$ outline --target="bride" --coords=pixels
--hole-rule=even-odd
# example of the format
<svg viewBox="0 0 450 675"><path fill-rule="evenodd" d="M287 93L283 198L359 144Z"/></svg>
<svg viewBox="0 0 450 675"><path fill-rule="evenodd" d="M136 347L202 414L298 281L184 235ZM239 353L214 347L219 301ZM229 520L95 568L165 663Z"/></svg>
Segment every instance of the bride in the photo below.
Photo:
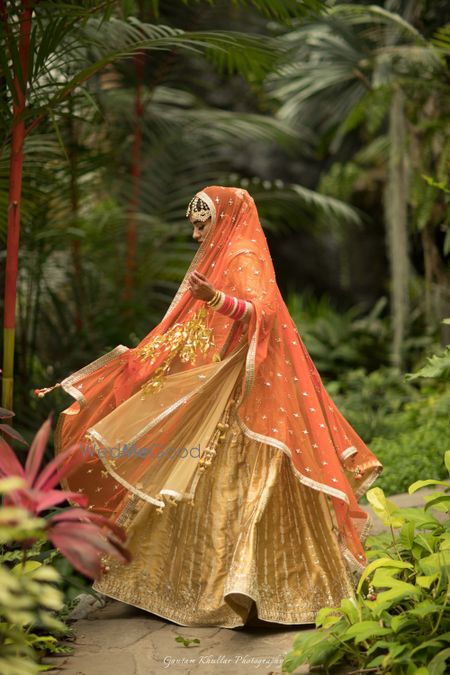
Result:
<svg viewBox="0 0 450 675"><path fill-rule="evenodd" d="M367 563L362 544L370 526L367 515L357 502L382 470L381 464L336 407L323 384L280 294L266 240L253 198L244 190L213 185L194 195L187 210L199 248L164 318L134 349L120 345L59 383L76 401L59 415L54 442L57 454L76 442L86 459L65 482L64 488L86 493L92 511L106 515L127 529L127 546L134 559L127 565L105 557L103 577L92 584L98 592L185 626L217 626L231 628L245 625L253 615L264 621L286 624L314 623L319 608L338 605L343 597L352 597L356 580Z"/></svg>

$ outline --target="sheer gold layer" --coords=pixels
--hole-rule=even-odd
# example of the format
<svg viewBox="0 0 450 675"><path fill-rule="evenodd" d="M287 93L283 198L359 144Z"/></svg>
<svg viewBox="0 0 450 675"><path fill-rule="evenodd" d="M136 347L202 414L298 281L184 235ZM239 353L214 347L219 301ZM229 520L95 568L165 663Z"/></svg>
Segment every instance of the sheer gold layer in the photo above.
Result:
<svg viewBox="0 0 450 675"><path fill-rule="evenodd" d="M285 624L313 623L320 608L339 604L340 600L353 594L353 580L338 543L327 495L300 483L292 470L289 458L281 451L245 436L232 415L230 425L211 465L198 477L193 502L181 501L175 506L169 503L160 514L153 506L134 495L118 519L127 529L127 545L133 556L131 564L127 566L108 558L110 571L92 587L105 594L186 626L220 626L230 628L244 625L254 600L260 620ZM226 412L241 388L241 373L234 367L226 369L214 407ZM242 362L246 351L239 350ZM177 461L182 473L182 459ZM187 476L193 472L187 467Z"/></svg>
<svg viewBox="0 0 450 675"><path fill-rule="evenodd" d="M164 499L192 500L201 475L199 459L208 453L213 440L217 435L217 427L230 401L232 392L242 370L247 346L243 340L224 361L205 365L167 376L163 388L155 393L144 395L140 392L133 395L87 431L86 436L90 439L106 469L103 481L113 478L135 496L134 503L139 499L163 508L165 504Z"/></svg>

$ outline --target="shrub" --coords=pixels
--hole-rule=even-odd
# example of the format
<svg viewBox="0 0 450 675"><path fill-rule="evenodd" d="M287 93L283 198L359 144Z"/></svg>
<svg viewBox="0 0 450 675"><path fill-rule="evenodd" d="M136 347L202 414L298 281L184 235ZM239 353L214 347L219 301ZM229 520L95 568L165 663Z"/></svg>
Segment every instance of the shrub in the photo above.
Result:
<svg viewBox="0 0 450 675"><path fill-rule="evenodd" d="M404 492L413 481L424 475L433 475L437 478L444 478L446 474L441 459L445 451L449 449L448 438L448 421L450 406L450 389L448 383L432 380L417 384L411 384L408 378L392 368L383 368L368 374L363 370L350 371L339 380L327 385L327 389L345 416L384 465L384 471L374 484L390 495Z"/></svg>
<svg viewBox="0 0 450 675"><path fill-rule="evenodd" d="M48 632L61 636L70 634L70 629L55 616L55 612L62 609L64 602L63 594L57 586L60 582L60 577L57 571L49 565L35 560L26 559L30 540L37 538L45 538L45 519L31 515L26 509L14 506L1 506L0 511L0 543L3 547L21 544L21 551L11 551L1 557L0 570L0 672L4 675L32 675L48 668L38 663L41 652L50 653L67 653L69 649L58 645L58 638ZM0 494L9 494L25 483L20 477L0 479ZM23 561L9 567L6 561L12 559L14 553L19 553Z"/></svg>
<svg viewBox="0 0 450 675"><path fill-rule="evenodd" d="M39 663L41 656L51 653L67 653L70 649L59 645L59 638L71 632L61 620L65 610L64 595L59 587L63 578L55 566L57 550L42 550L51 542L79 572L91 578L99 578L104 567L102 560L103 554L109 554L127 563L131 558L123 543L127 537L124 529L104 517L79 507L62 509L43 516L52 507L68 500L82 506L88 505L86 495L55 489L59 482L83 459L76 447L69 448L54 459L39 473L50 430L50 419L47 419L38 431L28 451L25 467L21 465L9 444L0 436L0 495L5 495L0 511L0 675L29 675L54 668ZM20 434L7 424L0 424L1 432L26 445ZM0 419L7 419L14 414L10 411L0 408Z"/></svg>
<svg viewBox="0 0 450 675"><path fill-rule="evenodd" d="M287 654L283 663L283 672L293 673L301 665L306 663L328 669L338 665L351 665L358 672L389 673L396 675L441 675L447 671L446 662L450 657L450 520L447 515L450 508L450 481L424 480L412 484L409 489L410 493L427 486L438 486L445 489L424 497L424 508L417 509L399 508L385 496L381 488L373 488L366 493L374 511L390 531L377 537L371 537L366 541L369 563L359 581L354 597L343 599L339 608L322 608L316 619L316 631L296 635L292 651ZM445 455L445 467L450 477L450 450Z"/></svg>

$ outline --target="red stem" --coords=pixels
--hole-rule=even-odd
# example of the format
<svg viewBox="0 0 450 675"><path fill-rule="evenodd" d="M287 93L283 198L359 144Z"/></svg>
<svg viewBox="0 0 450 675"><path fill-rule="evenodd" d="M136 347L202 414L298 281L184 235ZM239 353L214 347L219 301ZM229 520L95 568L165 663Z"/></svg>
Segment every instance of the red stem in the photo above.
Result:
<svg viewBox="0 0 450 675"><path fill-rule="evenodd" d="M5 327L14 328L15 322L16 282L17 276L20 224L20 204L22 189L23 157L23 148L25 133L25 126L23 120L14 125L12 133L12 144L10 162L10 182L9 189L8 222L7 253L5 295ZM14 78L14 85L17 96L18 102L13 104L13 119L15 120L25 112L26 102L26 92L28 75L27 68L31 29L32 10L28 0L23 0L20 21L19 52L24 84L24 92L21 89L16 72Z"/></svg>
<svg viewBox="0 0 450 675"><path fill-rule="evenodd" d="M14 74L14 86L17 98L13 103L13 124L10 163L10 174L7 227L7 255L5 277L4 324L5 331L10 334L15 330L16 295L20 230L20 206L22 191L23 159L23 149L25 134L25 127L23 115L26 107L26 99L28 76L28 59L30 42L33 5L29 0L22 0L20 13L19 44L20 67L22 72L24 85L22 90L16 70ZM11 383L14 357L14 348L10 354L5 348L4 378ZM8 17L8 11L3 0L0 6L1 17L8 35L10 36ZM12 382L8 387L10 393L8 398L12 398ZM5 403L12 404L12 399Z"/></svg>

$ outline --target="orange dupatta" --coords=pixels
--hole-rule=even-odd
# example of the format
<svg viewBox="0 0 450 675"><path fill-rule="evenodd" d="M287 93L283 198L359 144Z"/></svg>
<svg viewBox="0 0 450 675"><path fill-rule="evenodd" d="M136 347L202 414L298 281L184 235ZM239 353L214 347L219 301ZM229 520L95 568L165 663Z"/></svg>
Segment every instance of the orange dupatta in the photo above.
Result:
<svg viewBox="0 0 450 675"><path fill-rule="evenodd" d="M120 421L121 412L133 400L130 415L136 410L136 428L150 420L156 430L158 415L152 405L152 387L156 393L167 376L223 361L243 334L247 334L248 346L238 408L237 421L246 436L279 449L290 458L293 472L303 485L328 494L334 511L336 532L344 555L354 570L362 571L367 563L362 543L369 527L368 516L357 501L381 472L382 465L342 415L328 394L291 318L277 285L272 261L254 201L246 190L212 185L197 194L210 206L212 223L162 321L133 350L121 345L61 382L61 386L77 400L59 416L55 437L55 448L58 453L74 442L86 449L95 438L97 425L106 430L108 420ZM131 493L148 502L163 505L143 484L143 478L152 471L152 457L126 458L113 462L87 454L86 462L66 482L70 488L89 492L91 508L106 514L118 513ZM194 269L204 273L213 287L252 303L253 309L249 324L235 322L192 297L187 278ZM190 404L198 391L174 393L158 413L169 427L168 438L189 422Z"/></svg>

